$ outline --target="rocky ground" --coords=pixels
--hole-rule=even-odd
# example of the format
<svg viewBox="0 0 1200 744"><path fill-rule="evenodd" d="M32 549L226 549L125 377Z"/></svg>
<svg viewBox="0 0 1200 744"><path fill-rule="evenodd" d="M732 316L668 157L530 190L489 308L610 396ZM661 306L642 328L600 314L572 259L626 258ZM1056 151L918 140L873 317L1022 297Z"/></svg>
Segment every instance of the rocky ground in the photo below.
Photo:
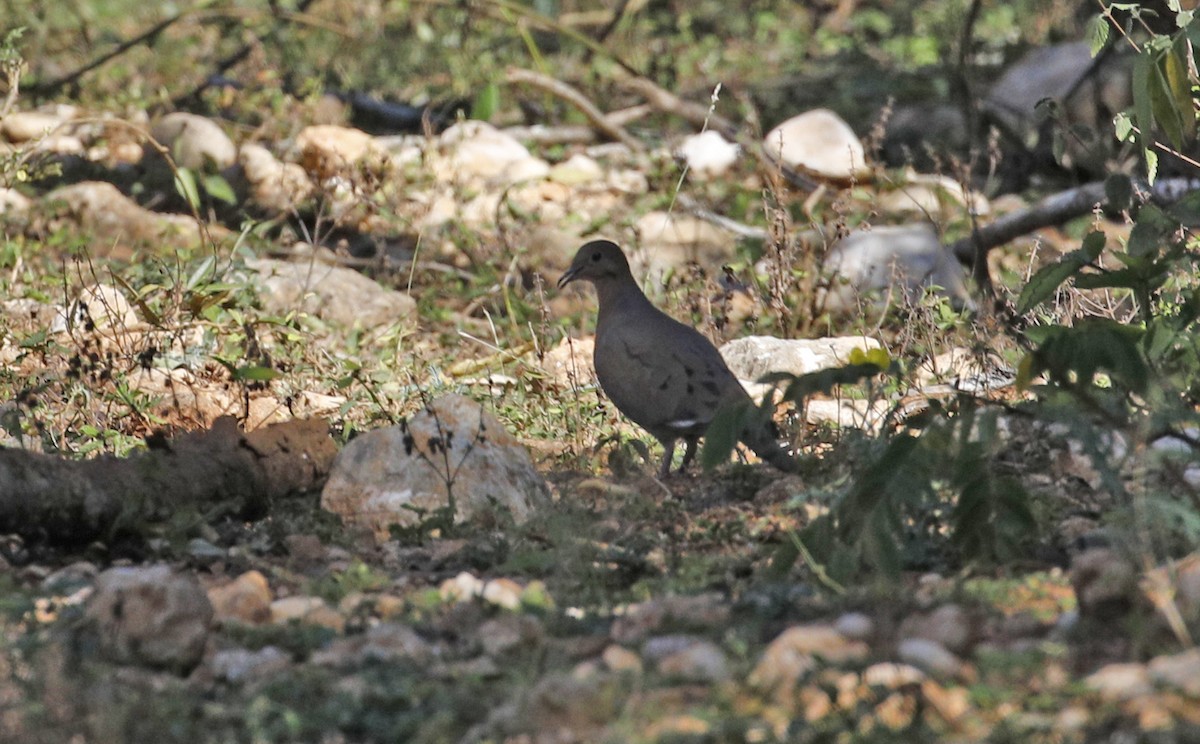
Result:
<svg viewBox="0 0 1200 744"><path fill-rule="evenodd" d="M916 523L903 570L842 581L800 539L866 463L870 442L966 391L1007 411L1032 398L1012 386L1016 349L998 330L965 318L977 303L930 219L950 230L1028 206L1013 196L991 203L939 175L873 169L857 134L829 111L805 112L754 146L825 185L796 196L755 168L753 154L711 134L648 147L637 143L541 145L538 135L466 120L430 136L376 137L342 124L312 123L284 142L233 136L216 120L180 113L144 120L62 106L5 115L0 134L27 186L0 190L5 242L0 365L6 457L0 464L4 656L0 656L0 738L6 741L508 741L1184 741L1200 736L1200 657L1188 635L1200 610L1200 559L1139 563L1104 516L1114 506L1099 459L1113 454L1078 432L1001 416L996 455L1032 495L1037 524L1006 562L960 562L931 525ZM589 355L594 296L550 289L581 241L595 234L623 242L656 302L710 334L749 388L766 373L811 374L882 349L906 371L892 381L817 394L779 413L804 463L799 476L744 462L656 481L646 439L597 394ZM254 475L237 469L226 483L151 481L159 492L93 523L86 535L54 533L47 494L104 493L114 456L144 474L166 452L208 463L215 451L266 452L252 436L303 419L322 424L303 439L280 438L272 483L301 481L253 507L224 501ZM1050 229L989 256L994 277L1019 277L1072 242ZM803 200L819 229L792 226L787 255L744 247L772 229L750 226L765 201L784 223ZM878 291L907 312L901 325L878 312ZM202 494L194 504L171 499L170 491ZM1097 222L1115 236L1127 225Z"/></svg>

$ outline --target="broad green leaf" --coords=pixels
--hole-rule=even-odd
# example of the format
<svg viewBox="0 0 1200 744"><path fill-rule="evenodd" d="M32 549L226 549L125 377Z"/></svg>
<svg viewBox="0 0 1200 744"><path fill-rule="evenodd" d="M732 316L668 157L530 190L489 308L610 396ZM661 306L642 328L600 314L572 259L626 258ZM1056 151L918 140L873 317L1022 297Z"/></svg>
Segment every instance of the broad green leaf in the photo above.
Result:
<svg viewBox="0 0 1200 744"><path fill-rule="evenodd" d="M1040 372L1035 372L1036 366L1036 360L1034 355L1031 353L1023 356L1018 366L1015 384L1016 389L1023 392L1029 389L1033 379Z"/></svg>
<svg viewBox="0 0 1200 744"><path fill-rule="evenodd" d="M767 375L759 380L765 384L787 382L783 398L791 401L800 402L806 397L817 392L830 393L837 385L854 384L879 375L882 369L876 364L869 362L862 364L849 364L842 367L822 370L798 376L786 374Z"/></svg>
<svg viewBox="0 0 1200 744"><path fill-rule="evenodd" d="M750 416L757 414L757 409L745 402L721 406L716 412L706 431L700 457L700 462L703 468L708 470L728 461L740 438L740 435Z"/></svg>
<svg viewBox="0 0 1200 744"><path fill-rule="evenodd" d="M1174 147L1178 149L1182 147L1184 132L1180 114L1164 68L1171 55L1167 54L1158 59L1151 67L1150 76L1150 97L1154 120Z"/></svg>
<svg viewBox="0 0 1200 744"><path fill-rule="evenodd" d="M1044 267L1037 271L1022 290L1017 303L1017 313L1023 315L1054 295L1060 285L1098 257L1104 246L1105 235L1095 230L1085 237L1082 248L1064 256L1057 262Z"/></svg>
<svg viewBox="0 0 1200 744"><path fill-rule="evenodd" d="M201 203L195 175L190 168L180 167L176 172L174 181L177 192L182 196L192 209L199 209Z"/></svg>
<svg viewBox="0 0 1200 744"><path fill-rule="evenodd" d="M1192 191L1168 207L1166 212L1169 217L1185 227L1192 228L1200 227L1200 191Z"/></svg>
<svg viewBox="0 0 1200 744"><path fill-rule="evenodd" d="M1157 255L1177 226L1175 222L1167 217L1156 205L1146 205L1139 210L1136 222L1131 230L1126 246L1129 255L1136 257Z"/></svg>
<svg viewBox="0 0 1200 744"><path fill-rule="evenodd" d="M1108 205L1113 210L1124 210L1129 208L1132 202L1132 196L1133 192L1131 180L1128 175L1121 173L1116 173L1109 176L1105 182L1105 192Z"/></svg>
<svg viewBox="0 0 1200 744"><path fill-rule="evenodd" d="M1142 147L1147 164L1147 178L1150 183L1154 183L1156 172L1156 158L1150 145L1155 124L1153 116L1152 87L1157 81L1155 64L1149 49L1144 51L1135 57L1131 83L1134 105L1134 123L1139 132L1138 140Z"/></svg>
<svg viewBox="0 0 1200 744"><path fill-rule="evenodd" d="M849 362L853 365L873 365L879 368L879 370L885 370L891 365L891 358L887 351L881 348L873 348L869 350L865 350L862 348L853 348L849 355Z"/></svg>
<svg viewBox="0 0 1200 744"><path fill-rule="evenodd" d="M1130 116L1127 112L1120 112L1114 118L1115 135L1120 142L1127 142L1133 132L1133 122Z"/></svg>
<svg viewBox="0 0 1200 744"><path fill-rule="evenodd" d="M1087 28L1087 36L1089 43L1092 57L1095 57L1104 47L1108 41L1110 33L1110 28L1109 21L1101 15L1097 14L1091 18Z"/></svg>
<svg viewBox="0 0 1200 744"><path fill-rule="evenodd" d="M210 174L205 177L203 182L206 193L210 196L231 205L236 205L237 199L235 192L231 186L225 178L217 174Z"/></svg>

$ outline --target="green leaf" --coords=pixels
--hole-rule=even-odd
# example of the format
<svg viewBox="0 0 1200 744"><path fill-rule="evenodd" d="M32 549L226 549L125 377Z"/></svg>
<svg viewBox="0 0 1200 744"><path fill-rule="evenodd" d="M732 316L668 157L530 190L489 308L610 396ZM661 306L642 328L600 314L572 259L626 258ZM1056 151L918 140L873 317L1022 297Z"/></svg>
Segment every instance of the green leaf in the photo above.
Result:
<svg viewBox="0 0 1200 744"><path fill-rule="evenodd" d="M1143 333L1142 329L1103 318L1089 318L1072 327L1048 326L1026 329L1026 336L1038 343L1029 373L1029 379L1045 371L1055 384L1065 387L1080 385L1093 385L1096 372L1106 371L1113 381L1129 391L1140 393L1146 389L1149 372L1139 346Z"/></svg>
<svg viewBox="0 0 1200 744"><path fill-rule="evenodd" d="M1146 205L1138 211L1137 220L1130 232L1126 245L1126 249L1129 255L1134 257L1157 256L1166 243L1170 235L1177 227L1177 223L1167 217L1161 209L1153 205Z"/></svg>
<svg viewBox="0 0 1200 744"><path fill-rule="evenodd" d="M1190 228L1200 227L1200 191L1192 191L1168 207L1166 213L1169 217L1185 227Z"/></svg>
<svg viewBox="0 0 1200 744"><path fill-rule="evenodd" d="M1105 192L1108 205L1113 210L1125 210L1129 208L1132 202L1133 189L1131 180L1128 175L1120 173L1114 173L1105 180Z"/></svg>
<svg viewBox="0 0 1200 744"><path fill-rule="evenodd" d="M218 174L210 174L205 177L203 182L206 193L210 196L231 205L237 205L237 198L233 189L226 179Z"/></svg>
<svg viewBox="0 0 1200 744"><path fill-rule="evenodd" d="M849 364L839 368L826 369L798 376L787 374L774 374L765 376L758 381L770 384L784 382L788 383L783 396L784 400L800 402L806 397L815 393L830 393L837 385L854 384L879 375L882 370L874 361L862 364Z"/></svg>
<svg viewBox="0 0 1200 744"><path fill-rule="evenodd" d="M1192 81L1191 72L1195 66L1190 42L1184 33L1177 33L1166 59L1165 70L1168 86L1183 126L1184 140L1181 144L1187 144L1196 137L1196 113L1192 93Z"/></svg>
<svg viewBox="0 0 1200 744"><path fill-rule="evenodd" d="M1064 256L1057 262L1039 269L1031 278L1022 290L1017 303L1017 313L1023 315L1052 296L1062 284L1096 259L1104 248L1105 236L1098 231L1094 231L1085 237L1082 248Z"/></svg>
<svg viewBox="0 0 1200 744"><path fill-rule="evenodd" d="M257 365L249 365L239 367L233 370L233 376L235 380L244 381L270 381L279 377L280 373L274 368Z"/></svg>
<svg viewBox="0 0 1200 744"><path fill-rule="evenodd" d="M496 83L490 83L482 88L476 96L473 103L471 114L472 119L488 122L499 108L500 88Z"/></svg>
<svg viewBox="0 0 1200 744"><path fill-rule="evenodd" d="M1089 42L1091 54L1094 57L1104 48L1108 41L1111 29L1108 20L1103 16L1098 14L1092 17L1087 27L1087 37Z"/></svg>
<svg viewBox="0 0 1200 744"><path fill-rule="evenodd" d="M1115 115L1114 120L1115 135L1120 142L1124 142L1128 141L1133 132L1133 122L1130 116L1127 112L1122 112Z"/></svg>
<svg viewBox="0 0 1200 744"><path fill-rule="evenodd" d="M705 433L704 440L700 455L700 463L706 471L728 461L739 440L742 431L751 415L758 411L752 404L743 401L730 404L722 405L716 412Z"/></svg>
<svg viewBox="0 0 1200 744"><path fill-rule="evenodd" d="M1144 49L1142 53L1135 57L1131 82L1134 105L1134 124L1139 131L1138 140L1142 147L1147 169L1147 178L1150 183L1154 182L1157 170L1157 156L1150 147L1155 126L1152 89L1158 84L1157 69L1150 49Z"/></svg>
<svg viewBox="0 0 1200 744"><path fill-rule="evenodd" d="M195 210L199 208L201 204L199 192L195 175L191 169L183 167L179 167L176 172L174 181L177 192L182 196L191 208Z"/></svg>

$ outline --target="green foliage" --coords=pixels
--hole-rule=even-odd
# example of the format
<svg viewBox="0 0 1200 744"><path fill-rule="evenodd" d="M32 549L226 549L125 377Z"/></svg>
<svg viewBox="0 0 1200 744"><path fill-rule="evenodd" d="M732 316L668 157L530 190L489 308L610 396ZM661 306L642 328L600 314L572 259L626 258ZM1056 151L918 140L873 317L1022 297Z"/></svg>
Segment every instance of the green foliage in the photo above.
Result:
<svg viewBox="0 0 1200 744"><path fill-rule="evenodd" d="M952 551L958 561L990 563L1014 559L1036 534L1037 528L1027 493L1014 478L1002 474L996 460L1001 441L997 434L997 411L978 412L968 407L956 418L938 420L922 432L907 430L867 445L846 488L835 497L829 512L810 523L800 538L833 579L843 581L864 571L893 577L929 553Z"/></svg>

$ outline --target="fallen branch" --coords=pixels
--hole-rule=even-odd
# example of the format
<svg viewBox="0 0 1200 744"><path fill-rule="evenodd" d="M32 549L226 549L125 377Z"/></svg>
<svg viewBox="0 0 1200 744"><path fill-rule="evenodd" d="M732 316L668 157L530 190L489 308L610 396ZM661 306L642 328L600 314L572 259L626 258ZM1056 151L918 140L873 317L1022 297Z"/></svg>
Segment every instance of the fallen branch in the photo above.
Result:
<svg viewBox="0 0 1200 744"><path fill-rule="evenodd" d="M968 266L973 265L977 257L984 257L988 251L1041 228L1060 224L1108 205L1104 182L1092 182L1045 197L1033 206L1007 214L986 225L980 226L970 235L951 244L949 248L955 257ZM1173 202L1197 186L1193 178L1158 179L1152 187L1143 182L1135 184L1138 190L1148 194L1153 201L1161 203Z"/></svg>
<svg viewBox="0 0 1200 744"><path fill-rule="evenodd" d="M183 511L202 511L205 515L233 514L246 519L263 517L273 499L318 488L327 474L337 450L324 419L294 420L242 434L233 419L223 416L210 429L151 444L151 449L126 458L106 457L78 462L22 450L0 448L0 533L15 533L31 540L76 544L135 531L149 524L166 522Z"/></svg>
<svg viewBox="0 0 1200 744"><path fill-rule="evenodd" d="M569 103L579 110L597 130L611 138L624 144L636 153L644 150L645 146L622 127L606 117L604 113L581 93L570 85L554 78L530 70L509 67L506 73L506 81L513 84L527 84L545 91Z"/></svg>
<svg viewBox="0 0 1200 744"><path fill-rule="evenodd" d="M565 125L559 126L534 125L506 127L504 131L518 140L543 145L578 144L589 144L597 141L598 137L596 129L586 125ZM641 104L602 115L604 120L611 125L621 128L654 112L649 105Z"/></svg>

